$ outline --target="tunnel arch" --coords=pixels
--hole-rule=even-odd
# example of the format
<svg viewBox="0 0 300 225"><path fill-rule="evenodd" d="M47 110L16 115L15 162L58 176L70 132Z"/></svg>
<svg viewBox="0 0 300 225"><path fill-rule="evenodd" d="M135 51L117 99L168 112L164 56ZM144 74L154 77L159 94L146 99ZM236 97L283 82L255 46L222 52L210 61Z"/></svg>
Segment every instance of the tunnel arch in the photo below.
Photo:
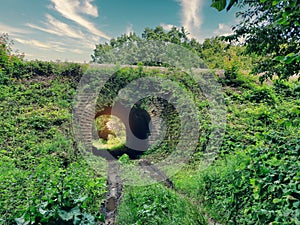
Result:
<svg viewBox="0 0 300 225"><path fill-rule="evenodd" d="M128 154L131 159L135 159L142 154L148 149L149 145L148 137L151 135L151 130L150 126L151 122L151 117L149 113L144 109L143 109L137 104L130 108L124 106L120 104L116 104L113 106L107 106L101 109L96 110L94 120L101 116L107 115L108 116L114 116L118 118L125 125L126 141L124 148L111 151L103 150L94 151L97 149L92 150L95 155L99 155L107 159L113 159L118 157L124 154L124 153ZM97 131L98 138L100 136Z"/></svg>

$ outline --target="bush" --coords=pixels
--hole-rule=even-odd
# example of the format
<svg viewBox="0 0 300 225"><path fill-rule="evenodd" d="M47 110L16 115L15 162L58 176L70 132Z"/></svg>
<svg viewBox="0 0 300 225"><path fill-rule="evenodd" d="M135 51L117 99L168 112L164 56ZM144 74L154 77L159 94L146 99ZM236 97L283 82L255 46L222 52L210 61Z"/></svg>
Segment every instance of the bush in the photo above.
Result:
<svg viewBox="0 0 300 225"><path fill-rule="evenodd" d="M0 69L0 85L7 85L9 81L9 77L5 72Z"/></svg>
<svg viewBox="0 0 300 225"><path fill-rule="evenodd" d="M218 220L227 224L257 224L258 220L260 224L278 224L287 225L298 224L300 221L300 214L299 210L300 202L300 184L299 186L300 172L299 156L300 142L296 139L282 138L282 134L276 134L269 132L265 138L271 143L269 147L250 147L248 153L241 153L236 156L227 156L225 160L220 161L200 172L199 185L199 192L203 197L203 201L207 210L211 216Z"/></svg>
<svg viewBox="0 0 300 225"><path fill-rule="evenodd" d="M89 211L95 211L89 207L97 199L101 200L105 191L103 179L89 177L90 173L87 167L82 163L72 163L67 170L59 168L59 164L54 162L49 165L50 160L45 158L36 168L36 173L31 176L31 182L38 184L37 189L28 200L29 207L23 213L21 217L14 219L18 225L33 224L71 224L84 224L91 225L96 223L96 218L89 213ZM96 192L95 188L99 189Z"/></svg>
<svg viewBox="0 0 300 225"><path fill-rule="evenodd" d="M274 105L276 103L277 99L272 89L266 86L262 86L254 88L253 89L245 93L244 96L245 99L255 103L266 103L270 105Z"/></svg>
<svg viewBox="0 0 300 225"><path fill-rule="evenodd" d="M290 97L295 95L295 93L293 91L293 85L289 82L281 80L278 80L278 79L274 81L274 83L273 88L276 93L282 96L286 97Z"/></svg>

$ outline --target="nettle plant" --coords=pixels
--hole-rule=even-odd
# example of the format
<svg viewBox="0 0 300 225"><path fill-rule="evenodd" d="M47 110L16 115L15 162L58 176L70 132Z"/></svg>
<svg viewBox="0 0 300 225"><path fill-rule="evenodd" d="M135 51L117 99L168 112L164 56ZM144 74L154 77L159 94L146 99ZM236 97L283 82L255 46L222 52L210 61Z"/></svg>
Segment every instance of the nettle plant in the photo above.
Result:
<svg viewBox="0 0 300 225"><path fill-rule="evenodd" d="M53 164L51 169L47 168L47 162L45 162L36 167L36 174L32 178L36 184L40 189L35 194L33 198L29 200L27 208L21 217L15 218L15 222L19 225L38 224L50 224L83 225L81 224L90 225L95 224L96 221L103 220L104 216L98 213L94 214L95 209L91 208L91 205L95 205L93 201L101 200L105 191L105 184L103 180L105 178L92 178L88 180L86 178L88 175L88 168L84 168L80 163L74 163L70 165L68 169L56 168Z"/></svg>

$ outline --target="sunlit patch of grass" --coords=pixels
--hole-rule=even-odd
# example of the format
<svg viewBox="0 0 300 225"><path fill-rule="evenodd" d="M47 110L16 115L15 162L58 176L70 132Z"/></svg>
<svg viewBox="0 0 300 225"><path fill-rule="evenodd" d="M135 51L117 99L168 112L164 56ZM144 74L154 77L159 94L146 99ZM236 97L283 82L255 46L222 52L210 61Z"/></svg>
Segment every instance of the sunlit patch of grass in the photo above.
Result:
<svg viewBox="0 0 300 225"><path fill-rule="evenodd" d="M172 191L157 183L149 186L125 186L125 193L123 197L122 202L118 210L118 224L122 225L135 224L159 224L163 225L178 224L201 225L207 224L206 223L203 216L188 200L184 199Z"/></svg>
<svg viewBox="0 0 300 225"><path fill-rule="evenodd" d="M125 136L121 137L115 137L112 135L110 135L109 134L107 142L105 139L99 138L98 140L94 140L93 142L93 146L100 150L103 149L114 150L119 149L124 147L126 142L126 138Z"/></svg>
<svg viewBox="0 0 300 225"><path fill-rule="evenodd" d="M107 137L107 140L101 137L97 140L93 140L93 146L100 150L103 149L114 150L119 149L124 147L126 143L126 135L125 126L120 119L114 116L110 115L102 115L97 118L95 122L96 122L96 127L98 131L98 132L109 133Z"/></svg>

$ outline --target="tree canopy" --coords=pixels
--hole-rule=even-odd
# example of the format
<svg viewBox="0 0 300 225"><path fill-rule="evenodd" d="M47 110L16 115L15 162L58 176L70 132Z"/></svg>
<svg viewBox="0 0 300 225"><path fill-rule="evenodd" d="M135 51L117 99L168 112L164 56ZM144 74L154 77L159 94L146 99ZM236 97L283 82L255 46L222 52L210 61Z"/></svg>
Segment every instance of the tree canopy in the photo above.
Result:
<svg viewBox="0 0 300 225"><path fill-rule="evenodd" d="M262 57L262 60L255 66L254 71L256 73L263 73L262 78L271 78L275 75L282 79L285 79L295 74L299 74L300 68L300 24L299 20L300 10L300 0L253 0L212 0L212 7L213 7L220 11L225 9L229 10L235 3L240 9L236 15L240 20L239 24L233 27L234 34L227 37L224 39L231 41L235 41L242 40L246 47L248 53L255 53Z"/></svg>
<svg viewBox="0 0 300 225"><path fill-rule="evenodd" d="M159 41L158 43L172 43L187 49L204 61L206 66L212 69L223 69L234 63L238 67L244 70L249 70L252 63L252 57L242 55L245 48L240 46L233 45L229 45L217 37L205 39L203 43L199 43L196 39L189 37L189 33L183 28L174 27L167 31L160 26L153 28L145 28L140 37L134 33L124 34L105 43L96 45L92 59L93 62L102 64L109 63L116 63L114 60L116 57L119 63L125 62L128 64L135 64L139 63L139 59L143 59L143 64L150 66L167 66L163 60L165 57L155 54L160 51L156 51L159 46L155 46L155 41ZM137 52L133 54L129 54L131 50L139 49L143 53ZM150 52L154 56L149 56ZM140 54L144 57L136 56ZM148 50L151 47L153 51ZM147 63L145 59L149 59ZM197 65L202 67L205 65ZM164 47L163 44L159 47Z"/></svg>
<svg viewBox="0 0 300 225"><path fill-rule="evenodd" d="M150 42L154 43L156 41L163 43L171 43L179 45L187 48L196 52L196 49L200 49L200 44L194 39L188 39L188 32L183 28L172 27L169 31L164 30L162 26L158 26L153 29L148 27L144 29L141 37L136 35L136 33L124 34L116 38L111 39L108 43L100 44L96 45L96 47L92 56L92 61L98 63L104 63L113 62L114 51L120 51L126 47L130 47L126 49L132 50L136 49L136 51L141 50L144 48L149 48L149 46L145 46L147 41L149 44ZM128 60L128 57L133 57L139 53L135 52L135 53L128 56L128 52L124 51L120 57L124 58L126 62L130 62L130 64L137 64L139 57ZM160 56L156 56L156 61L145 63L148 65L161 65L161 61ZM118 58L119 62L125 61ZM146 54L145 57L149 57ZM158 46L153 46L154 48Z"/></svg>

